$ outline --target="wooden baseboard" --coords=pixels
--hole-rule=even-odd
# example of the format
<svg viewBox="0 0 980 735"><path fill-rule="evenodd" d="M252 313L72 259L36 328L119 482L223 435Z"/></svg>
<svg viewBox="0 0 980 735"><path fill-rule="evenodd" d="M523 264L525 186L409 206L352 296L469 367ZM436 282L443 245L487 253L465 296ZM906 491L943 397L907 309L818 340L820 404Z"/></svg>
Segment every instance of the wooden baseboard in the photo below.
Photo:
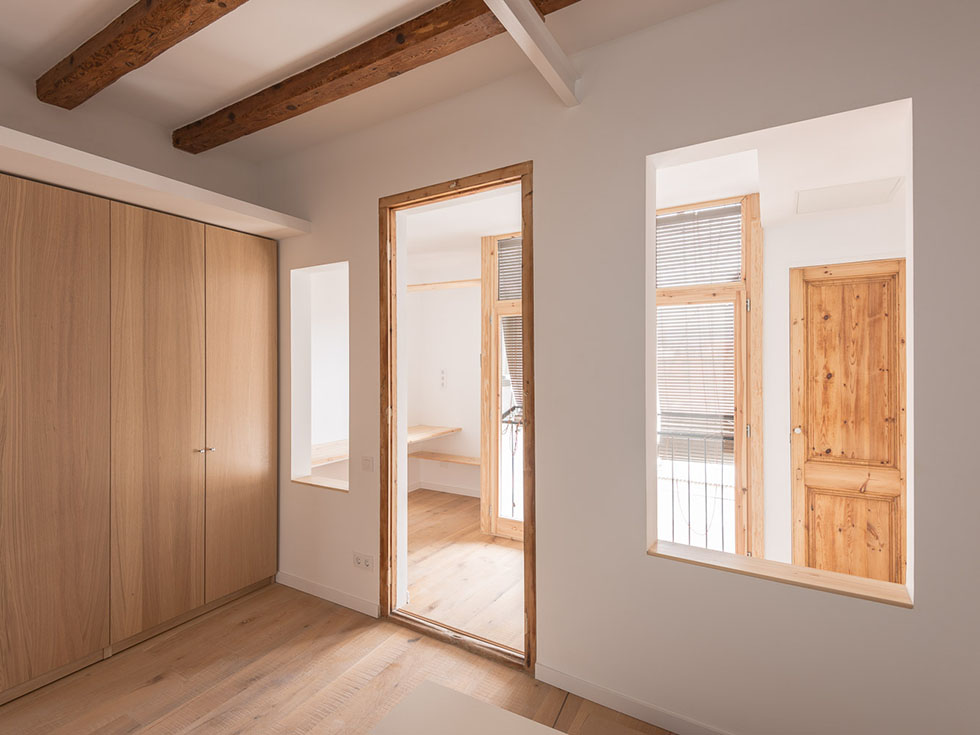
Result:
<svg viewBox="0 0 980 735"><path fill-rule="evenodd" d="M121 641L113 643L106 647L83 658L4 691L0 692L0 706L9 702L100 661L205 614L215 609L267 586L273 582L274 578L270 577L204 605Z"/></svg>
<svg viewBox="0 0 980 735"><path fill-rule="evenodd" d="M217 599L207 604L187 612L128 638L112 643L105 650L106 658L149 639L189 621L228 603L271 584L274 578L270 577Z"/></svg>
<svg viewBox="0 0 980 735"><path fill-rule="evenodd" d="M0 692L0 706L9 702L90 665L103 660L105 656L103 651L99 650L87 656L46 673L40 676L20 684L4 691Z"/></svg>

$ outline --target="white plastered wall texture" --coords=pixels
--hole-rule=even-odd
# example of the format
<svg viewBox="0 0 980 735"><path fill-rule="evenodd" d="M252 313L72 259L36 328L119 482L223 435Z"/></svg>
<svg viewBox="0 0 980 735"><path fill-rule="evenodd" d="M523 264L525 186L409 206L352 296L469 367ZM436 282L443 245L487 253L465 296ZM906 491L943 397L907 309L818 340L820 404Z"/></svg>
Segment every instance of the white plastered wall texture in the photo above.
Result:
<svg viewBox="0 0 980 735"><path fill-rule="evenodd" d="M264 167L264 203L312 218L315 233L288 242L281 248L283 457L289 444L288 270L341 258L351 260L351 439L354 458L349 495L295 485L282 475L280 568L364 609L377 602L378 577L352 568L350 550L378 551L379 477L356 458L379 453L378 200L382 196L529 159L534 161L535 306L537 404L538 676L680 731L751 734L976 732L980 648L976 622L980 599L975 528L980 511L973 431L980 404L974 373L978 362L976 275L980 268L975 222L980 152L977 141L980 4L964 0L731 0L581 53L583 105L567 110L531 70ZM915 609L907 610L646 556L644 323L645 157L651 153L910 96L914 105L915 378L916 394ZM595 388L597 397L583 411L582 393Z"/></svg>

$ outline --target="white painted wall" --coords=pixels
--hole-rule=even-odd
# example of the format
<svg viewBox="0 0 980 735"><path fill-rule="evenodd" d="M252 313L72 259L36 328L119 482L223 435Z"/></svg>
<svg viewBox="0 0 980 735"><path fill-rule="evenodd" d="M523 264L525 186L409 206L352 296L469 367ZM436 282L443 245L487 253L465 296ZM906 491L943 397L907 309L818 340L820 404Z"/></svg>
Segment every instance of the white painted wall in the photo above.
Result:
<svg viewBox="0 0 980 735"><path fill-rule="evenodd" d="M292 389L289 395L291 427L289 462L291 477L302 477L311 474L311 445L349 438L349 267L346 261L290 270L286 276L290 283L289 330L291 357L289 365ZM347 463L342 467L319 470L314 474L347 480Z"/></svg>
<svg viewBox="0 0 980 735"><path fill-rule="evenodd" d="M399 327L399 336L407 352L407 359L401 368L407 370L408 402L408 421L410 425L422 424L461 427L462 432L412 447L477 457L480 453L481 377L481 288L476 287L408 292L402 296L406 317ZM418 259L408 254L409 283L417 283L480 278L480 241L476 240L455 258L445 258L442 253L423 257L436 262L413 268L412 262Z"/></svg>
<svg viewBox="0 0 980 735"><path fill-rule="evenodd" d="M302 477L310 474L311 468L312 407L310 397L310 389L312 384L311 355L311 274L316 268L309 267L290 271L289 310L290 358L289 363L291 391L286 396L290 403L290 440L289 453L281 456L289 457L287 477Z"/></svg>
<svg viewBox="0 0 980 735"><path fill-rule="evenodd" d="M349 439L349 303L348 264L344 262L329 265L310 273L311 411L311 442L316 444Z"/></svg>
<svg viewBox="0 0 980 735"><path fill-rule="evenodd" d="M404 340L408 358L399 368L408 371L408 424L462 427L461 432L415 445L408 450L426 450L480 457L481 383L481 291L478 287L410 292L404 295L406 319L399 326L399 339ZM410 491L419 487L476 496L480 494L480 467L435 462L428 460L410 460L408 479ZM441 281L468 277L455 274Z"/></svg>
<svg viewBox="0 0 980 735"><path fill-rule="evenodd" d="M378 454L378 197L524 160L534 160L535 296L537 407L538 676L684 733L713 731L752 735L826 733L970 733L976 726L975 687L980 674L980 639L975 631L980 563L974 541L980 501L972 458L974 418L980 410L973 372L980 359L980 342L967 336L978 315L974 281L980 262L973 220L980 156L977 142L980 5L955 0L824 0L731 0L574 56L583 74L583 105L566 110L532 70L275 163L262 171L264 204L311 216L316 231L281 248L281 275L293 267L351 259L351 439L354 456ZM646 155L695 143L909 96L915 103L915 245L915 314L916 438L915 609L907 610L646 556L644 397L644 266ZM349 495L295 485L282 472L280 567L297 584L314 583L319 593L365 608L377 602L378 576L354 569L350 551L378 552L378 475L353 462ZM282 275L282 444L289 447L288 280ZM602 385L602 396L583 417L580 399L583 386Z"/></svg>
<svg viewBox="0 0 980 735"><path fill-rule="evenodd" d="M195 156L178 150L172 146L170 129L119 111L95 99L69 111L39 101L36 97L33 81L0 67L0 125L11 128L156 173L252 202L257 202L259 189L257 166L218 150Z"/></svg>

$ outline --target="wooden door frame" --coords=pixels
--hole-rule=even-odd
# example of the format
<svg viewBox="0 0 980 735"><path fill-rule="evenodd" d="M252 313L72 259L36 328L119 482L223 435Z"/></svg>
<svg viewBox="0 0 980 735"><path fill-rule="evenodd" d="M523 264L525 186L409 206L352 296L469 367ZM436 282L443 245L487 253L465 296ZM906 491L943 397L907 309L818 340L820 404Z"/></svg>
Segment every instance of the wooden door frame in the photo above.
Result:
<svg viewBox="0 0 980 735"><path fill-rule="evenodd" d="M385 197L379 200L380 346L380 451L379 456L380 502L379 606L381 615L484 654L512 662L519 662L532 671L536 660L536 592L534 362L533 303L533 234L532 211L533 194L532 161L517 164ZM523 654L464 631L393 608L396 579L396 482L397 396L396 375L397 256L395 238L395 216L397 211L518 183L521 187L522 217L522 311L524 366L524 590L525 630Z"/></svg>
<svg viewBox="0 0 980 735"><path fill-rule="evenodd" d="M791 435L792 499L792 559L794 565L808 566L809 552L806 504L807 500L806 468L807 460L805 421L809 394L806 376L806 315L805 288L807 283L848 279L890 276L896 278L896 339L898 380L897 431L895 461L900 483L897 528L901 530L897 575L899 584L906 584L907 544L907 418L906 283L906 258L886 259L790 268L790 313ZM870 465L864 491L871 497L878 497L876 490L883 484L881 467ZM802 429L800 434L795 433L796 426Z"/></svg>

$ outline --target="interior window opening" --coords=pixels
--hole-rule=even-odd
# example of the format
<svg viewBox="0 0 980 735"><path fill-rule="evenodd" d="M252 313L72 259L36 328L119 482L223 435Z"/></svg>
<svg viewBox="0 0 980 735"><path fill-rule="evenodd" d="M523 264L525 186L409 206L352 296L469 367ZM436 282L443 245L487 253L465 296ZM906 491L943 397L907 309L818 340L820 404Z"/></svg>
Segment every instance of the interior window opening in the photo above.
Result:
<svg viewBox="0 0 980 735"><path fill-rule="evenodd" d="M649 339L656 348L656 361L648 367L648 428L655 439L648 447L648 481L655 490L651 553L854 594L910 605L914 491L909 468L913 461L911 275L911 103L904 100L657 154L648 159L656 180L650 215L656 222L648 251ZM865 589L841 584L840 574L887 585ZM738 566L731 558L740 556L783 565ZM795 577L792 567L804 567L818 573Z"/></svg>

